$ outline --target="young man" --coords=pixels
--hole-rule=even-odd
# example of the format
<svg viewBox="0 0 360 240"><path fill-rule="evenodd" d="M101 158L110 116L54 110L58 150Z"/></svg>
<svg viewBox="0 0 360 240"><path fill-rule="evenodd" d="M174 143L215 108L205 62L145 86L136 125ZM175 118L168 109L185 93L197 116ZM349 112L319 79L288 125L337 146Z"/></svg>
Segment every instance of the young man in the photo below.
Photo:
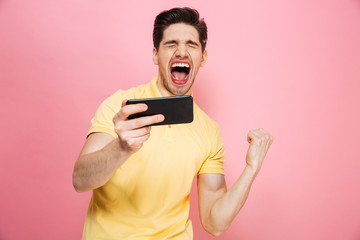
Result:
<svg viewBox="0 0 360 240"><path fill-rule="evenodd" d="M147 106L143 104L125 105L127 99L188 95L192 93L192 87L199 68L205 65L207 56L206 50L207 30L205 23L199 16L198 11L187 8L177 8L160 13L155 20L153 36L154 41L153 60L159 68L158 76L149 83L126 91L120 90L103 102L95 114L87 139L74 168L73 183L77 192L93 190L84 228L83 239L192 239L193 235L191 222L188 218L189 210L189 197L193 177L197 175L199 207L201 222L206 231L217 236L225 231L246 201L251 185L260 169L263 160L273 140L272 136L262 129L253 130L248 133L249 148L246 158L246 166L241 175L231 189L226 189L223 166L224 158L224 147L218 126L194 103L194 121L189 124L147 127L147 125L163 121L164 117L159 115L128 120L129 115L146 110Z"/></svg>

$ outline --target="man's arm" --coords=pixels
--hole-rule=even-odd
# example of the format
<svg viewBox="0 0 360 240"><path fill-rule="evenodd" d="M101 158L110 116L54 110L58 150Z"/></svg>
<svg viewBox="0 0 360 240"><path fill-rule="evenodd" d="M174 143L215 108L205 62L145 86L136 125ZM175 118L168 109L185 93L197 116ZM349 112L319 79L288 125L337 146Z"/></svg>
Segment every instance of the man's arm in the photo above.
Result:
<svg viewBox="0 0 360 240"><path fill-rule="evenodd" d="M162 115L157 115L129 120L127 118L129 115L140 112L145 111L148 107L144 104L125 105L126 100L123 101L121 110L114 116L113 121L118 138L114 139L111 135L104 133L94 133L89 136L86 141L78 159L75 164L73 174L73 183L74 187L77 192L82 192L100 187L106 183L112 176L117 169L134 153L140 149L145 141L149 138L151 128L146 126L155 123L160 122L164 119Z"/></svg>
<svg viewBox="0 0 360 240"><path fill-rule="evenodd" d="M198 193L200 217L204 229L213 235L218 236L224 232L229 226L244 204L248 196L252 184L261 167L262 163L269 148L274 138L263 129L249 131L248 140L250 144L246 158L247 165L241 175L232 187L227 192L224 176L221 174L200 174L198 177Z"/></svg>

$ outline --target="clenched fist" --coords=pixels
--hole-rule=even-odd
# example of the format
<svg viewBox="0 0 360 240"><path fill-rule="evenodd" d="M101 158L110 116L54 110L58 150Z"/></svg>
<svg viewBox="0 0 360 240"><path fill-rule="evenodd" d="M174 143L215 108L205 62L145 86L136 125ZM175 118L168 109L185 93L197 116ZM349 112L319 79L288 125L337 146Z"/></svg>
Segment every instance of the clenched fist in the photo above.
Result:
<svg viewBox="0 0 360 240"><path fill-rule="evenodd" d="M148 106L145 104L140 104L126 105L126 99L122 103L122 107L118 113L113 117L113 121L116 134L117 133L122 151L126 154L132 154L139 150L142 146L145 141L150 137L150 132L151 128L147 126L164 120L164 116L160 114L151 116L137 118L129 120L128 116L136 113L146 111Z"/></svg>
<svg viewBox="0 0 360 240"><path fill-rule="evenodd" d="M249 146L246 158L246 161L247 165L254 169L257 173L260 169L263 161L269 148L273 141L273 137L266 131L264 129L260 128L261 129L254 130L250 130L247 136L247 139L250 145Z"/></svg>

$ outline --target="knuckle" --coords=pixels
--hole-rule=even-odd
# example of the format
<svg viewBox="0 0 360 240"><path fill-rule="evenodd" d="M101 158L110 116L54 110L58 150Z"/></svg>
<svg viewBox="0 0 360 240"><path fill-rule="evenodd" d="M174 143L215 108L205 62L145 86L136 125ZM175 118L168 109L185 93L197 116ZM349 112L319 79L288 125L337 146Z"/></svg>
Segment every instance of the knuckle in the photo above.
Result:
<svg viewBox="0 0 360 240"><path fill-rule="evenodd" d="M149 117L145 119L144 118L143 125L148 125L154 123L154 119L153 121L154 118L153 117Z"/></svg>
<svg viewBox="0 0 360 240"><path fill-rule="evenodd" d="M119 112L117 112L114 116L112 120L113 120L113 121L115 124L118 120L119 122L120 115L119 117Z"/></svg>
<svg viewBox="0 0 360 240"><path fill-rule="evenodd" d="M122 132L121 137L122 135L122 139L127 140L129 142L130 141L129 138L129 134L125 132Z"/></svg>
<svg viewBox="0 0 360 240"><path fill-rule="evenodd" d="M149 127L147 127L143 129L143 133L144 135L149 133Z"/></svg>
<svg viewBox="0 0 360 240"><path fill-rule="evenodd" d="M119 111L118 113L119 117L124 115L126 112L126 108L124 107L122 107Z"/></svg>
<svg viewBox="0 0 360 240"><path fill-rule="evenodd" d="M136 143L135 140L131 139L128 139L127 141L127 145L131 147L133 147L135 144Z"/></svg>
<svg viewBox="0 0 360 240"><path fill-rule="evenodd" d="M159 122L159 117L157 116L152 116L150 117L149 117L145 119L144 120L143 125L148 125Z"/></svg>
<svg viewBox="0 0 360 240"><path fill-rule="evenodd" d="M115 130L118 134L119 133L123 131L123 126L120 124L116 124L115 126Z"/></svg>
<svg viewBox="0 0 360 240"><path fill-rule="evenodd" d="M134 147L134 148L139 149L143 146L143 143L140 143L135 146Z"/></svg>
<svg viewBox="0 0 360 240"><path fill-rule="evenodd" d="M135 124L137 128L147 125L147 118L142 118L144 117L137 119Z"/></svg>
<svg viewBox="0 0 360 240"><path fill-rule="evenodd" d="M126 137L127 138L126 134L122 132L118 132L119 139L122 141L126 141Z"/></svg>

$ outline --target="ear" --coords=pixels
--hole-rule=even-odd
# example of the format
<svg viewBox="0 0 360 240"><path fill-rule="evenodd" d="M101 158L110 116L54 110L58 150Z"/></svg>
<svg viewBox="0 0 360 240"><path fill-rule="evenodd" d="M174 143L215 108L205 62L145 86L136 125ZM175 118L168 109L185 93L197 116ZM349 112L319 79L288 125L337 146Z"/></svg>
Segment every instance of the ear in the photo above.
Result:
<svg viewBox="0 0 360 240"><path fill-rule="evenodd" d="M202 60L200 65L201 67L205 66L205 64L207 60L207 52L205 49L204 52L202 54Z"/></svg>
<svg viewBox="0 0 360 240"><path fill-rule="evenodd" d="M153 48L153 61L155 65L158 65L158 58L157 53L158 53L156 49L157 48Z"/></svg>

